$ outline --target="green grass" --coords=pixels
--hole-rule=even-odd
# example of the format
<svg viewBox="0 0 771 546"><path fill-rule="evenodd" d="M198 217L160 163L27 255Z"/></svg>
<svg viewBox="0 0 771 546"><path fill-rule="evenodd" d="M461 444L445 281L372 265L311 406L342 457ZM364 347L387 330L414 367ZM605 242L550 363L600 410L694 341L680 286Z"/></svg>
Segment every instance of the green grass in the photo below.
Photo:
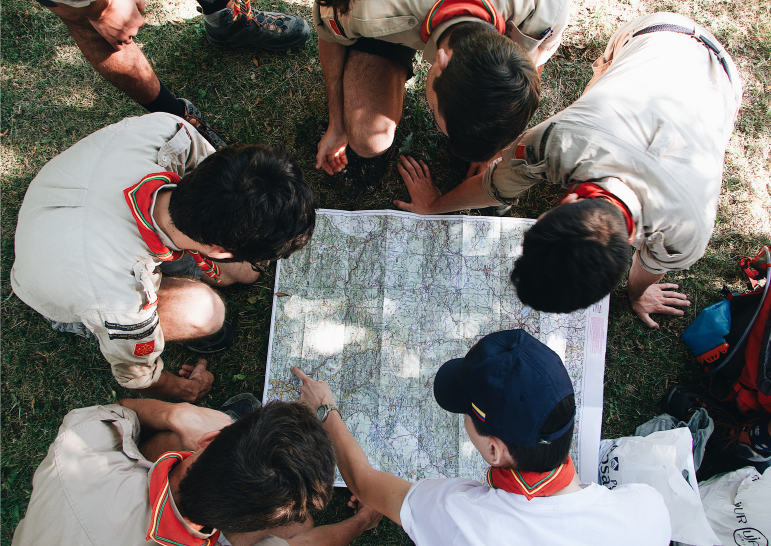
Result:
<svg viewBox="0 0 771 546"><path fill-rule="evenodd" d="M29 182L47 161L96 129L144 111L98 76L87 64L56 17L30 0L5 0L2 5L2 101L0 119L2 142L2 238L0 299L2 303L2 545L10 544L12 533L27 507L34 470L43 458L63 416L73 408L109 403L130 393L117 387L97 347L77 337L53 332L44 320L12 295L7 276L14 259L13 240L17 213ZM686 14L712 30L733 55L745 83L743 109L727 154L725 178L714 235L705 257L689 270L669 276L694 302L683 318L659 318L662 328L652 332L633 316L621 288L611 295L603 422L603 438L632 434L636 426L660 412L659 399L668 385L698 382L696 363L678 337L703 307L720 300L720 286L743 287L734 262L771 240L771 64L771 12L764 0L730 1L698 0L659 2L597 0L575 4L563 45L544 70L544 100L533 124L566 107L578 97L591 76L590 63L601 53L615 27L639 14L666 9ZM321 207L351 210L391 208L392 199L409 197L396 172L374 195L357 195L314 168L316 144L326 117L326 100L314 36L306 46L282 53L243 50L221 51L206 44L200 17L185 21L180 12L192 13L194 0L176 3L148 2L148 23L137 37L164 84L174 93L196 102L212 124L234 142L284 143L297 158L315 190ZM271 312L273 273L249 287L225 289L229 319L240 333L234 348L210 360L216 384L204 404L215 407L230 395L244 391L262 392ZM468 167L448 152L445 138L434 128L424 97L425 64L405 93L404 115L395 139L399 146L412 134L412 154L426 159L444 192L457 185ZM561 191L542 183L521 197L513 215L533 218L555 205ZM356 544L410 544L405 534L389 521L357 540ZM332 506L317 517L317 523L329 523L348 517L345 492L339 491ZM265 9L296 12L310 20L310 0L261 2ZM171 345L163 355L168 368L174 370L197 359ZM741 464L710 453L705 466L712 471Z"/></svg>

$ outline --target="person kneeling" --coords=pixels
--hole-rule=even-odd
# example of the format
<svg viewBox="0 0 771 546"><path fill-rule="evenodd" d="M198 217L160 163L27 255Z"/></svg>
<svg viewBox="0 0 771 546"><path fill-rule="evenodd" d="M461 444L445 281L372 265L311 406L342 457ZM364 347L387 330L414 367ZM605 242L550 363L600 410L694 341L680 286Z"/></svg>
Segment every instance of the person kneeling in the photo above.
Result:
<svg viewBox="0 0 771 546"><path fill-rule="evenodd" d="M489 465L485 484L465 478L426 479L413 483L372 468L338 412L330 411L324 423L334 445L340 471L356 499L367 504L402 526L416 545L498 544L503 536L522 544L596 545L617 543L622 536L626 545L669 545L671 533L669 515L661 495L648 485L636 484L609 490L597 484L580 484L569 456L576 410L571 380L558 355L523 330L509 330L484 336L464 358L449 361L439 369L434 382L435 401L449 412L465 414L464 425L470 439ZM300 369L292 369L303 382L300 399L314 409L335 402L327 384L308 378Z"/></svg>
<svg viewBox="0 0 771 546"><path fill-rule="evenodd" d="M232 546L281 546L307 544L345 545L364 531L377 525L382 515L361 504L353 517L337 524L314 528L310 512L326 507L332 495L336 458L329 438L316 417L302 403L271 402L234 422L224 413L183 403L177 404L145 399L127 399L111 405L72 410L64 419L56 439L35 474L29 508L14 535L13 546L61 543L63 537L69 544L142 545L210 546L217 543L221 532ZM139 438L149 432L155 434L138 448Z"/></svg>

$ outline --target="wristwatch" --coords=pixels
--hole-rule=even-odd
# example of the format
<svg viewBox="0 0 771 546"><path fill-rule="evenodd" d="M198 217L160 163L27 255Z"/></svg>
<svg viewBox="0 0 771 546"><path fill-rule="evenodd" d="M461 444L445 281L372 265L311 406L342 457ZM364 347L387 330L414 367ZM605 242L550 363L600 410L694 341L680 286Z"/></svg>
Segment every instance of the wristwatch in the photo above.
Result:
<svg viewBox="0 0 771 546"><path fill-rule="evenodd" d="M317 417L322 423L326 421L331 411L337 411L339 414L339 410L336 404L325 404L319 407L316 412Z"/></svg>

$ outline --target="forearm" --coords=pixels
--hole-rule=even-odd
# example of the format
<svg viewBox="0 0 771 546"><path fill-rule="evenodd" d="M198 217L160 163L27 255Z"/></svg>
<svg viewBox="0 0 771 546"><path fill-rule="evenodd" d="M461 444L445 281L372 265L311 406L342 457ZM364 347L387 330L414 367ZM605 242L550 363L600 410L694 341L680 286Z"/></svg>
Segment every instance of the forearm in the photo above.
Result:
<svg viewBox="0 0 771 546"><path fill-rule="evenodd" d="M179 407L184 403L180 404L170 403L152 399L123 399L117 403L132 410L136 413L143 429L147 429L155 431L169 431L173 430L174 412L179 411Z"/></svg>
<svg viewBox="0 0 771 546"><path fill-rule="evenodd" d="M328 102L329 122L329 128L343 128L343 111L344 105L343 82L343 73L346 56L346 49L343 45L329 42L319 39L318 44L320 61L325 81L325 85Z"/></svg>
<svg viewBox="0 0 771 546"><path fill-rule="evenodd" d="M348 487L359 501L384 515L396 523L400 525L400 512L403 501L412 484L407 481L392 475L375 470L370 464L365 454L346 426L338 412L331 412L324 425L332 440L339 469Z"/></svg>
<svg viewBox="0 0 771 546"><path fill-rule="evenodd" d="M488 207L501 204L493 198L484 190L482 174L479 174L467 179L454 189L438 198L433 204L431 214L440 214L465 209L472 209Z"/></svg>
<svg viewBox="0 0 771 546"><path fill-rule="evenodd" d="M142 389L132 389L137 393L147 397L156 398L173 398L185 400L195 397L190 381L165 370L163 370L157 382L150 386Z"/></svg>
<svg viewBox="0 0 771 546"><path fill-rule="evenodd" d="M627 290L628 296L631 301L639 300L648 287L660 281L665 275L665 273L657 274L651 273L644 269L639 260L637 252L633 258L633 263L631 267L627 284Z"/></svg>
<svg viewBox="0 0 771 546"><path fill-rule="evenodd" d="M365 531L370 523L366 520L355 516L336 524L322 526L314 528L296 535L287 540L290 546L344 546L348 544Z"/></svg>

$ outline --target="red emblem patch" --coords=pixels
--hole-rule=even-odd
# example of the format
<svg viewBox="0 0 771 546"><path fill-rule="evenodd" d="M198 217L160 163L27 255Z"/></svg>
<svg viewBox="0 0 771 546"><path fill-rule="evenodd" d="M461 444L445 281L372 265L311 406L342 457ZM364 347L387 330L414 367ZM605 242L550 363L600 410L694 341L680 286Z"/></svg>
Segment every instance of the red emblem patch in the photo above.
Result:
<svg viewBox="0 0 771 546"><path fill-rule="evenodd" d="M342 34L335 20L333 19L329 19L328 21L330 26L334 33L338 35L338 36L342 36Z"/></svg>
<svg viewBox="0 0 771 546"><path fill-rule="evenodd" d="M518 145L515 150L515 158L520 160L525 159L526 146L522 145Z"/></svg>
<svg viewBox="0 0 771 546"><path fill-rule="evenodd" d="M155 341L154 340L142 343L137 343L134 349L133 354L137 356L145 356L152 353L154 350Z"/></svg>

